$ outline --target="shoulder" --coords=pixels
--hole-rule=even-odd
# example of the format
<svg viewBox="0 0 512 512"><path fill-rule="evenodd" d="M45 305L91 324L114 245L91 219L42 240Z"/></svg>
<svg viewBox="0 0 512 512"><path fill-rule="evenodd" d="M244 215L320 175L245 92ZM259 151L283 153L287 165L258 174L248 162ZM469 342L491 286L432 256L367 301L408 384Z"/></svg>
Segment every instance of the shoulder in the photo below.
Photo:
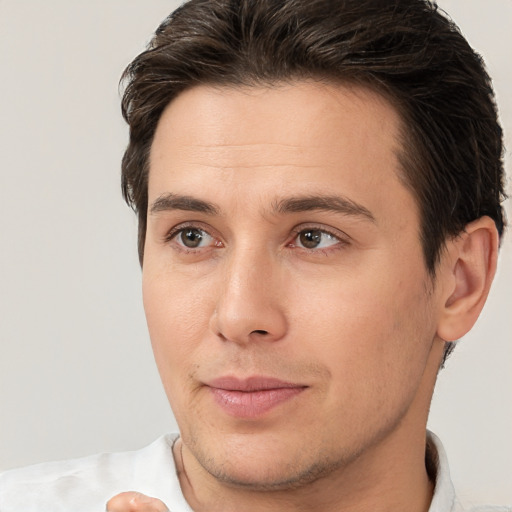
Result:
<svg viewBox="0 0 512 512"><path fill-rule="evenodd" d="M79 459L39 464L25 468L11 470L0 474L0 512L58 512L63 511L85 512L103 510L108 499L119 492L135 489L155 495L155 488L164 477L167 484L175 474L174 461L172 455L172 447L177 435L169 435L161 437L147 447L137 451L117 453L105 453Z"/></svg>
<svg viewBox="0 0 512 512"><path fill-rule="evenodd" d="M441 441L436 435L427 430L426 464L431 477L435 483L434 494L429 512L512 512L512 506L497 506L481 505L467 508L460 503L457 499L450 475L447 457Z"/></svg>

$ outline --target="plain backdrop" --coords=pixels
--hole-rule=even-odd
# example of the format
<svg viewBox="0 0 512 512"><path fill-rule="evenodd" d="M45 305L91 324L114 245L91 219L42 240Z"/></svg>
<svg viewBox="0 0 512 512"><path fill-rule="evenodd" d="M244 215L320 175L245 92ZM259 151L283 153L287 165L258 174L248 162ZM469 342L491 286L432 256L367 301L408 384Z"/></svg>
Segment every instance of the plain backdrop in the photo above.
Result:
<svg viewBox="0 0 512 512"><path fill-rule="evenodd" d="M135 217L122 201L119 184L119 164L128 134L120 115L118 81L123 68L143 49L158 24L179 2L159 0L0 0L0 435L0 470L50 460L81 456L101 451L129 450L144 446L162 433L176 429L153 362L141 303L140 276L136 253L136 226ZM472 333L462 340L440 377L432 406L430 426L443 440L450 459L453 478L464 503L512 503L512 233L503 244L498 277L484 313ZM444 0L438 3L454 17L470 42L484 56L494 80L506 135L508 175L510 171L512 140L512 35L512 0Z"/></svg>

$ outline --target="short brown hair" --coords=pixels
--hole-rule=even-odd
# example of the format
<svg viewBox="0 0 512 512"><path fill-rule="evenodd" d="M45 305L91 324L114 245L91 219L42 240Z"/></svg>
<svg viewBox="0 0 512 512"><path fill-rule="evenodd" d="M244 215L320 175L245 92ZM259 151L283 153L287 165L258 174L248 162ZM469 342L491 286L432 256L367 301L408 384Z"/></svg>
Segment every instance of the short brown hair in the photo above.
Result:
<svg viewBox="0 0 512 512"><path fill-rule="evenodd" d="M428 0L190 0L175 11L158 28L147 49L128 66L123 76L126 86L122 103L123 114L130 128L130 139L122 163L122 188L125 199L137 211L139 222L139 256L142 265L147 218L149 152L157 125L164 108L181 92L198 84L257 85L300 79L313 79L354 82L375 88L393 101L403 118L402 178L415 197L420 209L421 239L426 266L433 276L445 239L463 231L466 224L486 214L494 219L500 236L504 228L504 215L501 205L504 195L502 131L498 122L491 81L478 54L474 52L452 21Z"/></svg>

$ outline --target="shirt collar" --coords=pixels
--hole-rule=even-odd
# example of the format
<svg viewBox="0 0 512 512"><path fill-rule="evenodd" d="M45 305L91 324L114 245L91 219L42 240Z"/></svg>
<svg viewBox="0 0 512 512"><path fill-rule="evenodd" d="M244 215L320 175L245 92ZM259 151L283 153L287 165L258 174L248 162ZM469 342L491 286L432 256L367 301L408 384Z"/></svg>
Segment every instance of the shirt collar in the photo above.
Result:
<svg viewBox="0 0 512 512"><path fill-rule="evenodd" d="M456 498L452 481L450 475L447 457L441 441L436 435L427 430L426 465L431 472L435 483L434 493L429 512L464 512Z"/></svg>

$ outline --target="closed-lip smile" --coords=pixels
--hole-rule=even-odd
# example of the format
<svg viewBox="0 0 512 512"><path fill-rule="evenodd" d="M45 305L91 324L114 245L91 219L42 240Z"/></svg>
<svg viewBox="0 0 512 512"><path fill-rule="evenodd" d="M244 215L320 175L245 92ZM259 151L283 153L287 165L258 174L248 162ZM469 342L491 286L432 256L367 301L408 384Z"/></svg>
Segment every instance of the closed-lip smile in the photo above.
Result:
<svg viewBox="0 0 512 512"><path fill-rule="evenodd" d="M216 403L228 415L240 418L255 419L281 404L294 398L309 386L288 382L276 378L263 376L254 376L242 379L231 376L225 376L210 381L205 384L211 392Z"/></svg>

